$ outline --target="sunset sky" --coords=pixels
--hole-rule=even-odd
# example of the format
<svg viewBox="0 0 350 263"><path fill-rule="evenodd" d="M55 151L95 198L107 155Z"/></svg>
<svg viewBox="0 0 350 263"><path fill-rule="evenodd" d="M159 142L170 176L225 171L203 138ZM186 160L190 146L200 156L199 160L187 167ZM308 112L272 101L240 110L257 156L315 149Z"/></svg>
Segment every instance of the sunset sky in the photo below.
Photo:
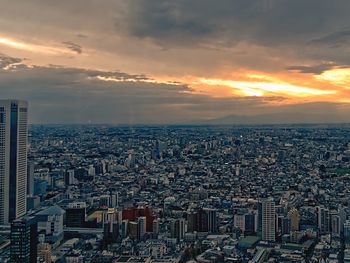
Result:
<svg viewBox="0 0 350 263"><path fill-rule="evenodd" d="M124 124L147 123L190 123L231 116L265 116L265 122L350 122L350 0L130 0L28 0L22 1L0 0L0 97L27 99L30 104L30 118L32 123L107 123Z"/></svg>

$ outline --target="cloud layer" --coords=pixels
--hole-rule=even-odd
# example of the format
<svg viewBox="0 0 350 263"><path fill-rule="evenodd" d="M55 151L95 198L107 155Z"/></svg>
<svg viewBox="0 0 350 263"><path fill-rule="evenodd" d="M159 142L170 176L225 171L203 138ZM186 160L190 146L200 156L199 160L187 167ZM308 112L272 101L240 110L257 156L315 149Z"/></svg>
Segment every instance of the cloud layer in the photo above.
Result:
<svg viewBox="0 0 350 263"><path fill-rule="evenodd" d="M348 16L350 12L350 2L345 0L223 0L219 1L205 0L101 0L63 0L59 1L27 0L23 2L3 0L0 11L0 97L17 97L30 100L32 122L57 123L85 123L89 122L110 123L177 123L211 119L232 115L268 115L271 119L279 112L300 117L304 109L319 116L330 112L335 121L346 121L350 99L350 46L350 26Z"/></svg>

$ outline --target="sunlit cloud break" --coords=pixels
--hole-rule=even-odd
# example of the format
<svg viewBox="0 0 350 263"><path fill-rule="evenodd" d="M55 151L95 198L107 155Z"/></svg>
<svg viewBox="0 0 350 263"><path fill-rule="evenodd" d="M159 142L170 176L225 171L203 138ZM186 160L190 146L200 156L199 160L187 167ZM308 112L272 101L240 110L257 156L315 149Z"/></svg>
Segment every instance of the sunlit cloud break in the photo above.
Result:
<svg viewBox="0 0 350 263"><path fill-rule="evenodd" d="M73 54L75 53L70 50L68 50L65 48L54 47L41 45L26 43L12 39L4 37L0 37L0 45L4 45L11 48L28 51L31 52L41 53L49 55Z"/></svg>
<svg viewBox="0 0 350 263"><path fill-rule="evenodd" d="M349 89L350 87L350 69L346 68L348 69L334 69L326 71L319 75L314 76L317 80L330 82L331 83L335 85L342 86L345 88Z"/></svg>
<svg viewBox="0 0 350 263"><path fill-rule="evenodd" d="M323 90L306 87L294 85L289 83L281 82L266 82L258 81L260 82L239 81L201 78L200 82L204 84L216 86L225 86L230 87L236 90L240 95L247 96L262 96L270 94L276 94L293 96L300 97L305 97L313 95L328 95L338 93L334 90Z"/></svg>

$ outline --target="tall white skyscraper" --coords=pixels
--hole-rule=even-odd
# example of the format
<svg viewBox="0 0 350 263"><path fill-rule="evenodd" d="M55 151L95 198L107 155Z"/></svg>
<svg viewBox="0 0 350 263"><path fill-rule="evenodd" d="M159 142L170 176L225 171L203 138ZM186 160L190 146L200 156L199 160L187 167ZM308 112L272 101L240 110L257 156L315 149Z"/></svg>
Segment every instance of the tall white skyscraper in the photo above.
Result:
<svg viewBox="0 0 350 263"><path fill-rule="evenodd" d="M26 213L27 176L27 111L28 107L27 102L16 100L0 100L0 224L6 224Z"/></svg>
<svg viewBox="0 0 350 263"><path fill-rule="evenodd" d="M274 200L269 198L270 199L263 200L262 203L262 239L265 241L270 241L274 242L276 237L276 222L275 215L276 217L275 205Z"/></svg>

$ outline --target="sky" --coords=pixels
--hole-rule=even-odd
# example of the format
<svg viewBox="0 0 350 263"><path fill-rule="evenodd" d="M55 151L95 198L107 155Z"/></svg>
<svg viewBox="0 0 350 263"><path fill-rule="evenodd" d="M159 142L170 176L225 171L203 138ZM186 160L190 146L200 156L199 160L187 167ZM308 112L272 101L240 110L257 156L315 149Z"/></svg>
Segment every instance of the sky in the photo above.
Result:
<svg viewBox="0 0 350 263"><path fill-rule="evenodd" d="M170 124L207 122L214 119L237 120L253 118L268 122L350 122L350 1L346 0L129 0L28 0L24 1L0 0L0 97L29 100L30 123L100 123L123 124Z"/></svg>

